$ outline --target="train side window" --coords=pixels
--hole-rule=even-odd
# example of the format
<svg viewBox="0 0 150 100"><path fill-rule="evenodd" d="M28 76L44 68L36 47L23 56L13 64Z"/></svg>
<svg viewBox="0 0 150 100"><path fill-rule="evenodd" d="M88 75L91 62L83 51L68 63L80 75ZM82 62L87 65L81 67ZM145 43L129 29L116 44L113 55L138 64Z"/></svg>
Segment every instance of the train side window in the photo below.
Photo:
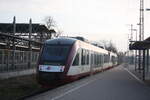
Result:
<svg viewBox="0 0 150 100"><path fill-rule="evenodd" d="M97 52L97 65L98 67L99 56Z"/></svg>
<svg viewBox="0 0 150 100"><path fill-rule="evenodd" d="M103 65L104 61L104 54L101 54L101 65Z"/></svg>
<svg viewBox="0 0 150 100"><path fill-rule="evenodd" d="M91 53L91 60L90 58L91 62L91 65L93 65L93 53Z"/></svg>
<svg viewBox="0 0 150 100"><path fill-rule="evenodd" d="M98 53L96 53L96 65L98 68Z"/></svg>
<svg viewBox="0 0 150 100"><path fill-rule="evenodd" d="M93 64L95 67L95 53L93 53Z"/></svg>
<svg viewBox="0 0 150 100"><path fill-rule="evenodd" d="M95 52L95 67L97 67L97 54Z"/></svg>
<svg viewBox="0 0 150 100"><path fill-rule="evenodd" d="M87 63L87 50L84 50L85 60L84 64L86 65Z"/></svg>
<svg viewBox="0 0 150 100"><path fill-rule="evenodd" d="M99 64L101 67L101 60L102 62L101 55L101 54L99 54Z"/></svg>
<svg viewBox="0 0 150 100"><path fill-rule="evenodd" d="M98 67L100 64L100 54L98 54Z"/></svg>
<svg viewBox="0 0 150 100"><path fill-rule="evenodd" d="M94 53L94 66L96 66L96 59L97 61L96 57L96 53Z"/></svg>
<svg viewBox="0 0 150 100"><path fill-rule="evenodd" d="M81 55L81 65L83 65L83 59L84 61L83 54L83 50L82 48Z"/></svg>
<svg viewBox="0 0 150 100"><path fill-rule="evenodd" d="M101 60L102 62L101 55L101 54L99 54L99 64L101 67Z"/></svg>
<svg viewBox="0 0 150 100"><path fill-rule="evenodd" d="M104 62L107 63L109 62L109 56L108 55L104 55Z"/></svg>
<svg viewBox="0 0 150 100"><path fill-rule="evenodd" d="M72 65L74 66L78 66L79 64L79 53L78 51Z"/></svg>
<svg viewBox="0 0 150 100"><path fill-rule="evenodd" d="M111 61L114 65L116 61L116 57L114 56L111 57Z"/></svg>
<svg viewBox="0 0 150 100"><path fill-rule="evenodd" d="M107 61L106 55L104 53L104 63L108 62Z"/></svg>
<svg viewBox="0 0 150 100"><path fill-rule="evenodd" d="M85 51L86 50L82 49L82 53L81 60L81 65L85 65L85 58L86 56Z"/></svg>
<svg viewBox="0 0 150 100"><path fill-rule="evenodd" d="M87 49L87 66L89 63L89 51Z"/></svg>

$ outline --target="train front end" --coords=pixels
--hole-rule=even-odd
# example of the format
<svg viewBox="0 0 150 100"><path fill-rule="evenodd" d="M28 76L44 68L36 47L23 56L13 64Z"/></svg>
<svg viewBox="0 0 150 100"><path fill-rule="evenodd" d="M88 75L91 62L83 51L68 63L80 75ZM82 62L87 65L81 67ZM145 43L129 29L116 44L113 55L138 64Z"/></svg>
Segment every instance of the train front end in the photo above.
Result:
<svg viewBox="0 0 150 100"><path fill-rule="evenodd" d="M41 53L39 57L39 61L37 69L37 77L38 81L41 85L48 86L56 86L54 85L62 84L64 82L68 68L69 66L67 62L68 62L69 57L73 43L74 42L69 40L63 39L53 39L55 40L50 40L45 43L41 51Z"/></svg>

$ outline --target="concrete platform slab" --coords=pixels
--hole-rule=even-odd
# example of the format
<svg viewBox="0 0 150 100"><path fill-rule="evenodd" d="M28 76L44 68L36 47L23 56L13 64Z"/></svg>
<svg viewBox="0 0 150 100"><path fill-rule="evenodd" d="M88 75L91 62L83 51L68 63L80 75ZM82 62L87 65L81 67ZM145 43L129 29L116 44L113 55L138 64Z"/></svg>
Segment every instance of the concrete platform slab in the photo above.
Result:
<svg viewBox="0 0 150 100"><path fill-rule="evenodd" d="M28 100L150 100L150 87L145 84L136 78L135 77L137 76L132 75L128 70L121 65L105 72L94 75L86 78L64 86L58 88L38 95L27 99Z"/></svg>

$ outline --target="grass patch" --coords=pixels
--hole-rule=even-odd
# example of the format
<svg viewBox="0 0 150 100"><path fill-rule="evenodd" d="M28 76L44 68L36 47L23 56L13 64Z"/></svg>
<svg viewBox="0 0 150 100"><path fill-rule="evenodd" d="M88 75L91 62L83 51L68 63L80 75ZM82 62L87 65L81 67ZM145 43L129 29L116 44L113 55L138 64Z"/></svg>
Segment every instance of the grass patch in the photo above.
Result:
<svg viewBox="0 0 150 100"><path fill-rule="evenodd" d="M41 86L36 82L36 78L35 75L31 75L29 76L24 76L13 78L6 79L4 80L0 80L0 100L14 100L20 97L21 97L32 94L33 93L37 91L38 91L42 90Z"/></svg>

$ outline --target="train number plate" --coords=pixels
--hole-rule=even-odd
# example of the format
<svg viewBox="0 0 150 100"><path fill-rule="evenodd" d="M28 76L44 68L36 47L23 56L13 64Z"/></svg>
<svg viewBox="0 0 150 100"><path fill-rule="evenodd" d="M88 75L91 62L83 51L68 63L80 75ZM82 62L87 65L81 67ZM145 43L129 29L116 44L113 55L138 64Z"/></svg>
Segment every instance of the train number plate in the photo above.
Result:
<svg viewBox="0 0 150 100"><path fill-rule="evenodd" d="M48 72L63 72L64 70L64 66L60 66L46 65L39 65L39 71Z"/></svg>

